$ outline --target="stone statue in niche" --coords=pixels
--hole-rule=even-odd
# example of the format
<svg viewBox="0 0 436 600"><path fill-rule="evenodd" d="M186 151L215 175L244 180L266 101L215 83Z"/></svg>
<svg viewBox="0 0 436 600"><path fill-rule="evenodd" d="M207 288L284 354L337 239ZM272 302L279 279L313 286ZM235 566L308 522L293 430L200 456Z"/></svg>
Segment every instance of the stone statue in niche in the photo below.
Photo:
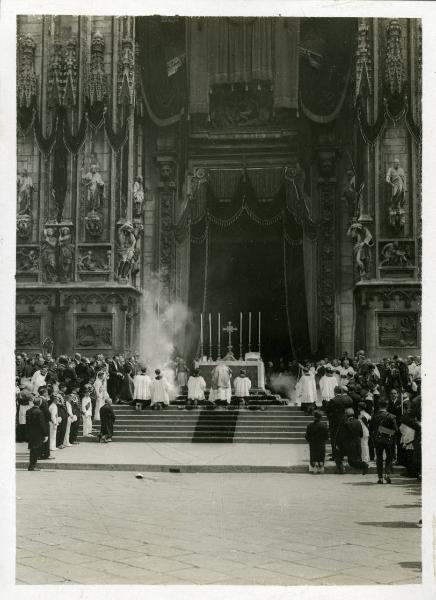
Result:
<svg viewBox="0 0 436 600"><path fill-rule="evenodd" d="M84 174L82 170L82 183L87 191L87 202L89 211L93 212L102 209L104 198L104 183L98 169L97 165L93 163L90 168L90 172Z"/></svg>
<svg viewBox="0 0 436 600"><path fill-rule="evenodd" d="M399 158L395 158L392 166L388 169L386 177L386 183L388 184L389 194L388 207L389 205L389 223L392 228L397 231L401 230L405 223L405 212L404 208L406 187L405 173L400 164Z"/></svg>
<svg viewBox="0 0 436 600"><path fill-rule="evenodd" d="M71 237L70 229L67 227L61 227L59 234L58 242L59 252L59 282L69 282L72 278L73 272L74 250Z"/></svg>
<svg viewBox="0 0 436 600"><path fill-rule="evenodd" d="M17 249L17 268L16 266L18 272L38 272L39 268L39 251L36 249L22 248Z"/></svg>
<svg viewBox="0 0 436 600"><path fill-rule="evenodd" d="M17 192L18 204L17 215L31 215L32 201L34 188L32 179L29 175L27 169L24 169L21 175L18 176L17 181Z"/></svg>
<svg viewBox="0 0 436 600"><path fill-rule="evenodd" d="M371 263L371 251L374 244L373 238L367 226L354 219L348 230L347 234L352 240L354 244L354 248L355 260L359 275L361 280L365 280L369 279Z"/></svg>
<svg viewBox="0 0 436 600"><path fill-rule="evenodd" d="M132 273L132 269L136 264L138 259L136 247L137 243L137 238L135 234L135 230L132 224L126 221L119 229L119 253L120 259L118 265L117 273L118 279L127 280Z"/></svg>
<svg viewBox="0 0 436 600"><path fill-rule="evenodd" d="M407 248L403 249L397 241L393 241L395 242L390 242L384 245L381 251L381 257L380 266L386 266L403 267L412 266L412 260L408 252Z"/></svg>
<svg viewBox="0 0 436 600"><path fill-rule="evenodd" d="M142 176L138 175L134 180L133 189L133 213L134 217L140 218L142 216L144 209L144 197L145 199L143 180Z"/></svg>
<svg viewBox="0 0 436 600"><path fill-rule="evenodd" d="M17 215L17 237L24 240L30 237L32 229L32 220L31 215L27 214Z"/></svg>
<svg viewBox="0 0 436 600"><path fill-rule="evenodd" d="M57 259L58 240L56 234L55 229L51 227L46 227L43 232L43 237L41 247L42 271L44 281L49 283L56 282L58 277L57 274Z"/></svg>

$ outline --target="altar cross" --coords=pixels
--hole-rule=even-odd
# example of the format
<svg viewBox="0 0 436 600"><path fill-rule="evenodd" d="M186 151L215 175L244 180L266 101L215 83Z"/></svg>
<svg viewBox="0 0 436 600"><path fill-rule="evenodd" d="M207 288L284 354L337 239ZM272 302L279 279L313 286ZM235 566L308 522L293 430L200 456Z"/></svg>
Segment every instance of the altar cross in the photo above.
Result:
<svg viewBox="0 0 436 600"><path fill-rule="evenodd" d="M227 327L225 327L224 326L223 331L228 333L228 349L229 353L231 352L232 348L231 337L234 332L238 331L238 329L232 326L232 322L230 321L229 320Z"/></svg>

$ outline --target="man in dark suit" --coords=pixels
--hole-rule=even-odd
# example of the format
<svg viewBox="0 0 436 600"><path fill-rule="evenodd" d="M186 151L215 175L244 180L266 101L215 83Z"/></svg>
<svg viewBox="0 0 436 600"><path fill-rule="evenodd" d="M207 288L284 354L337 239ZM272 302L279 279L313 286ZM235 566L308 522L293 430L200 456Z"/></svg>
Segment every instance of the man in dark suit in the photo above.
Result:
<svg viewBox="0 0 436 600"><path fill-rule="evenodd" d="M362 474L367 474L369 465L361 459L361 439L363 435L362 423L354 417L354 409L350 407L345 409L345 414L339 426L336 439L337 445L335 460L338 474L344 474L343 457L347 456L350 467L362 470Z"/></svg>
<svg viewBox="0 0 436 600"><path fill-rule="evenodd" d="M100 442L106 443L112 440L114 424L116 417L112 405L112 401L110 397L105 400L105 404L101 407L100 412L101 429L100 436Z"/></svg>
<svg viewBox="0 0 436 600"><path fill-rule="evenodd" d="M30 454L28 471L40 470L35 468L42 449L43 444L48 441L48 426L43 412L40 407L41 401L40 397L35 397L32 407L26 412L26 421L28 436L28 446L30 450Z"/></svg>

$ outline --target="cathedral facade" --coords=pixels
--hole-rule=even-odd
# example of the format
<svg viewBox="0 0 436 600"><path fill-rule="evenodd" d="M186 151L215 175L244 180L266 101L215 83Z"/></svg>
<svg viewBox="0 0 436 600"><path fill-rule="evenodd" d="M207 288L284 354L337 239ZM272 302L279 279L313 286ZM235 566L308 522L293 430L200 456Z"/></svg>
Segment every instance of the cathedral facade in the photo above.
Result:
<svg viewBox="0 0 436 600"><path fill-rule="evenodd" d="M62 16L20 16L17 20L17 197L16 346L18 351L93 354L137 351L147 315L177 301L189 307L192 317L177 345L188 358L198 354L200 314L210 314L238 323L240 313L262 313L263 357L334 356L364 348L371 357L420 353L421 248L421 22L415 19L343 18L225 18Z"/></svg>

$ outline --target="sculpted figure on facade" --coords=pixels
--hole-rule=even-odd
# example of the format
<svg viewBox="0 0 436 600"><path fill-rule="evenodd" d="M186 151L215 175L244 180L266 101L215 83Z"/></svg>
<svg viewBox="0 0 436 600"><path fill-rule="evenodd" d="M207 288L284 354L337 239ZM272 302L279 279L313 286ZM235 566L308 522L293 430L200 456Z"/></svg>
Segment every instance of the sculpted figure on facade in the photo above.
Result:
<svg viewBox="0 0 436 600"><path fill-rule="evenodd" d="M134 216L138 218L142 216L144 209L144 200L145 196L144 189L143 180L142 176L138 175L134 180L133 189L133 212Z"/></svg>
<svg viewBox="0 0 436 600"><path fill-rule="evenodd" d="M72 242L70 229L67 226L60 229L58 242L59 246L59 280L62 282L66 282L72 279L73 272L74 248Z"/></svg>
<svg viewBox="0 0 436 600"><path fill-rule="evenodd" d="M132 272L132 268L135 264L137 260L137 254L136 250L137 238L135 234L135 230L132 224L126 221L119 229L119 255L120 257L118 265L117 274L118 278L124 280L128 279Z"/></svg>
<svg viewBox="0 0 436 600"><path fill-rule="evenodd" d="M352 240L354 244L354 250L356 266L361 280L369 279L371 263L371 251L374 244L373 238L367 226L360 222L354 220L350 226L347 234Z"/></svg>
<svg viewBox="0 0 436 600"><path fill-rule="evenodd" d="M381 257L380 266L393 266L398 267L411 266L412 262L406 248L404 250L397 241L393 241L395 242L390 242L384 245L381 251Z"/></svg>
<svg viewBox="0 0 436 600"><path fill-rule="evenodd" d="M17 271L28 272L37 272L39 269L39 251L36 249L20 248L17 252Z"/></svg>
<svg viewBox="0 0 436 600"><path fill-rule="evenodd" d="M405 172L401 166L398 158L395 158L392 166L387 170L386 181L389 187L389 222L391 226L396 229L400 229L405 224L405 213L404 209L406 186Z"/></svg>
<svg viewBox="0 0 436 600"><path fill-rule="evenodd" d="M31 213L33 194L34 188L32 179L28 173L28 169L24 169L21 175L18 176L17 181L17 192L18 206L17 215L30 215Z"/></svg>
<svg viewBox="0 0 436 600"><path fill-rule="evenodd" d="M48 227L43 230L43 237L41 247L42 273L44 281L50 283L57 281L57 262L56 257L58 245L58 240L54 228Z"/></svg>
<svg viewBox="0 0 436 600"><path fill-rule="evenodd" d="M87 200L88 208L91 212L100 210L103 205L104 197L104 183L96 164L92 164L88 173L84 174L82 172L82 182L87 191Z"/></svg>

